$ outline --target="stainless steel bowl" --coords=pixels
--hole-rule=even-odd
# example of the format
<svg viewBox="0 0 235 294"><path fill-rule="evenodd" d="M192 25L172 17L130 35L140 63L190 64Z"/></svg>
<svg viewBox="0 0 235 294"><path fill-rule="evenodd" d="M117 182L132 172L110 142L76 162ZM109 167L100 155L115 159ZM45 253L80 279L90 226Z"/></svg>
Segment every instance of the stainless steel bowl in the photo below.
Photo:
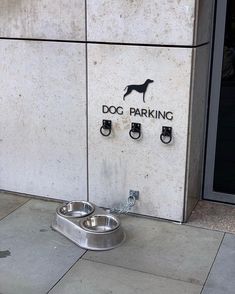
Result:
<svg viewBox="0 0 235 294"><path fill-rule="evenodd" d="M120 226L120 222L117 218L112 215L108 215L104 214L103 215L99 214L101 215L94 215L89 217L81 222L81 227L86 230L98 233L102 233L112 231L116 229Z"/></svg>
<svg viewBox="0 0 235 294"><path fill-rule="evenodd" d="M100 213L99 214L95 214L79 221L78 225L80 226L80 232L81 232L79 240L79 245L85 249L96 250L109 250L115 248L119 246L124 242L125 238L125 234L120 224L119 219L115 216L110 214Z"/></svg>
<svg viewBox="0 0 235 294"><path fill-rule="evenodd" d="M70 217L75 218L73 217L79 218L83 217L88 216L94 212L95 208L95 207L92 203L84 201L72 201L58 208L57 213L65 217Z"/></svg>

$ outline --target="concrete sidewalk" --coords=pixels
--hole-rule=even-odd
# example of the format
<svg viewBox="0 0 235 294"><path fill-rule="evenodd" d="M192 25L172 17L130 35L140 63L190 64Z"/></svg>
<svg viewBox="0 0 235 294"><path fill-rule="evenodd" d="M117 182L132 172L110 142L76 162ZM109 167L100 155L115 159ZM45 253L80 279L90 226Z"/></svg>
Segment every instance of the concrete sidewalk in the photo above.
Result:
<svg viewBox="0 0 235 294"><path fill-rule="evenodd" d="M58 203L0 193L0 284L0 294L58 293L101 294L111 293L116 294L151 294L230 294L234 294L235 284L235 235L214 229L199 228L200 223L195 220L183 225L162 221L130 216L121 217L122 224L127 234L127 239L122 246L111 251L99 252L86 251L80 248L58 233L52 230L50 226Z"/></svg>

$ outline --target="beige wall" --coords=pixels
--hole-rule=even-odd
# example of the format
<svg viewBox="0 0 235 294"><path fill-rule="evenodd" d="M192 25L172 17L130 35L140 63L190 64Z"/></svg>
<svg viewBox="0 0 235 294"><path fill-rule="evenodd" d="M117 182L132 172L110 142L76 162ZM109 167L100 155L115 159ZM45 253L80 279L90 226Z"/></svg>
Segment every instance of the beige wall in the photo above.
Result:
<svg viewBox="0 0 235 294"><path fill-rule="evenodd" d="M177 0L134 1L125 0L115 1L105 0L41 1L1 1L0 8L0 37L13 40L0 39L1 66L2 78L0 82L1 91L0 156L0 189L62 199L89 199L101 206L116 206L127 199L130 189L140 191L140 199L134 209L136 213L180 221L184 220L200 197L202 166L204 120L207 93L207 83L213 1ZM173 112L174 120L160 119L130 114L130 108L164 110ZM141 84L148 78L153 79L146 92L146 102L143 102L141 94L133 91L123 102L124 88L130 84ZM130 122L139 122L142 126L142 138L136 142L129 137ZM173 141L168 145L162 144L159 138L163 126L171 126L173 130ZM102 137L99 131L103 119L112 119L113 127L111 138ZM102 114L102 105L122 106L123 115Z"/></svg>

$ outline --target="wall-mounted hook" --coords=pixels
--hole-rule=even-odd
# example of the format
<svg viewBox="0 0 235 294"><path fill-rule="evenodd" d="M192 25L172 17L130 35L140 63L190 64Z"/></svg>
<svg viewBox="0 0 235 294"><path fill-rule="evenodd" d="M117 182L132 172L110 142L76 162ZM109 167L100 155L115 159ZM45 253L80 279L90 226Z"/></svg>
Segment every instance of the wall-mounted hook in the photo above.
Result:
<svg viewBox="0 0 235 294"><path fill-rule="evenodd" d="M139 123L131 123L131 130L129 132L130 137L135 140L139 139L141 135L141 124ZM137 135L134 135L135 134Z"/></svg>
<svg viewBox="0 0 235 294"><path fill-rule="evenodd" d="M172 127L163 126L162 128L162 132L160 136L160 138L161 142L165 144L169 144L172 140Z"/></svg>
<svg viewBox="0 0 235 294"><path fill-rule="evenodd" d="M112 121L110 120L103 120L102 123L102 125L100 129L100 132L102 135L107 137L108 136L111 134L112 126Z"/></svg>

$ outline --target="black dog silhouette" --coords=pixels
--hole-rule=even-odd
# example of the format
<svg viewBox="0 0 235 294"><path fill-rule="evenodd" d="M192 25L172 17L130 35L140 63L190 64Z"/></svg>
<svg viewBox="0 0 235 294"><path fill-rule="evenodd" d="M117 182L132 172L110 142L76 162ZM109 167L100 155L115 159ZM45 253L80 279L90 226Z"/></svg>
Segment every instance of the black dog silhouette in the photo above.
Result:
<svg viewBox="0 0 235 294"><path fill-rule="evenodd" d="M128 95L134 90L140 93L143 93L143 101L145 104L145 95L147 88L149 84L149 83L153 83L154 81L150 79L147 79L144 84L138 85L129 85L123 90L125 91L127 89L126 93L124 94L123 99L125 102L125 97Z"/></svg>

